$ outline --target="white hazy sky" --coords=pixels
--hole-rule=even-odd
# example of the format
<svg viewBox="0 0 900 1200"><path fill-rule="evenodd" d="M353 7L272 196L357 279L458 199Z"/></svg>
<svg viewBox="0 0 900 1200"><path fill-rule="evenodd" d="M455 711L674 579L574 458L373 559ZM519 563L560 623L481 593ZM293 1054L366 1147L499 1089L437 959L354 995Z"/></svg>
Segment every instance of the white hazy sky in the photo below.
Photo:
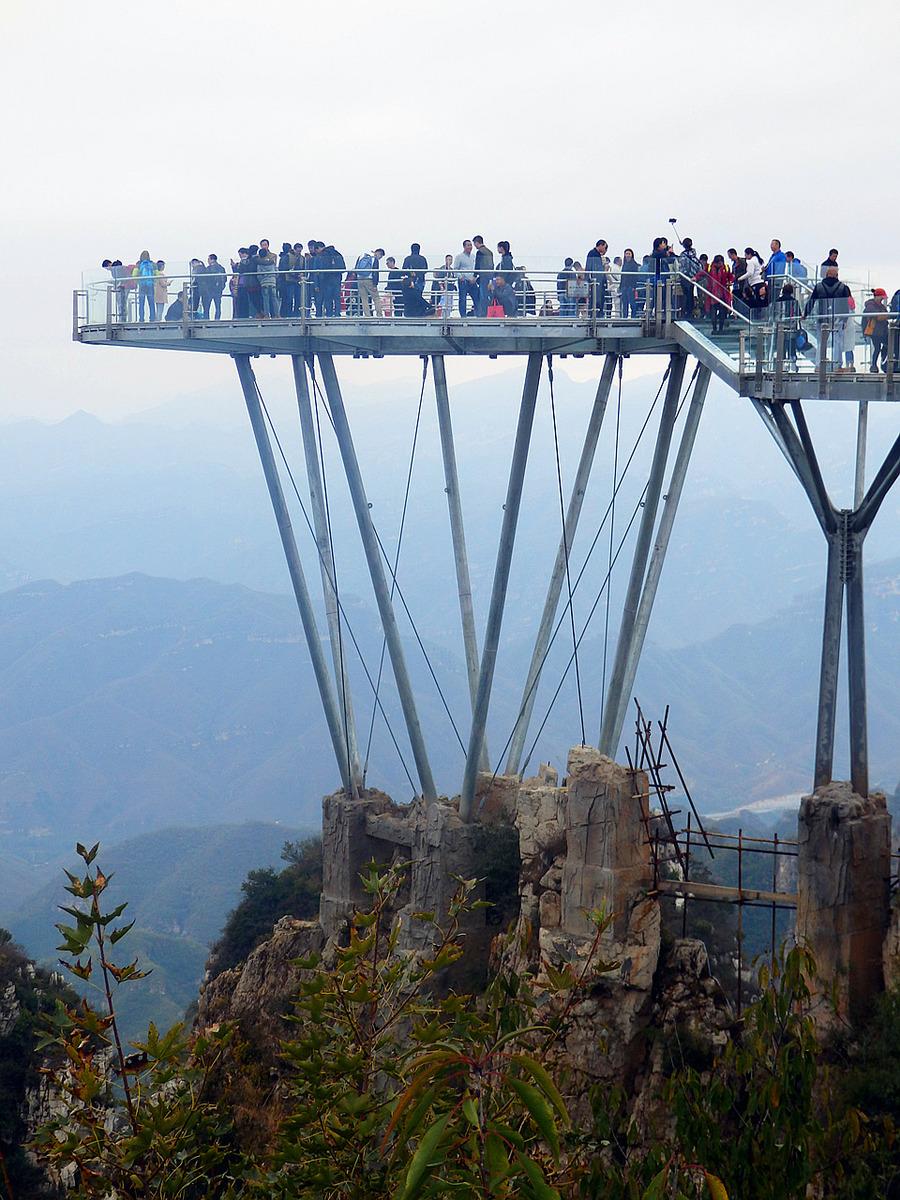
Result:
<svg viewBox="0 0 900 1200"><path fill-rule="evenodd" d="M639 0L608 2L389 3L204 0L136 4L105 0L1 0L3 45L0 216L6 244L6 283L0 291L0 332L6 348L0 419L28 414L55 419L81 407L110 418L201 389L236 388L230 362L197 356L84 348L71 344L71 289L105 256L133 259L143 247L172 262L215 251L224 259L246 240L321 237L352 255L376 243L400 254L416 239L432 261L474 232L511 241L517 261L537 264L584 253L599 235L642 252L671 215L709 253L779 236L805 259L819 262L834 243L847 274L893 289L900 285L896 100L900 0L752 0Z"/></svg>

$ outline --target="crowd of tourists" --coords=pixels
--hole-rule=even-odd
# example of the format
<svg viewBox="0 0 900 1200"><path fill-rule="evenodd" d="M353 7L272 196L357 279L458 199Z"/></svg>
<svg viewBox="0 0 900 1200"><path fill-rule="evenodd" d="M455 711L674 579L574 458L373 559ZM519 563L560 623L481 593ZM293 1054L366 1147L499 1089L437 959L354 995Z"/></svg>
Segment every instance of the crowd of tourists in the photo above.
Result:
<svg viewBox="0 0 900 1200"><path fill-rule="evenodd" d="M498 241L495 253L480 235L464 239L457 254L447 253L433 269L415 242L400 263L380 247L362 252L350 266L336 246L316 240L283 243L277 254L267 238L240 248L227 270L213 253L190 261L190 275L171 302L165 260L154 260L145 249L134 263L105 259L101 265L110 272L118 318L140 320L221 319L224 293L228 292L234 319L314 317L460 317L559 316L638 317L655 304L660 284L669 282L679 318L709 322L713 334L723 331L730 319L774 316L792 329L786 349L791 358L803 347L803 317L828 318L833 360L851 368L858 329L872 344L871 370L886 366L889 319L900 312L900 288L888 303L885 288L873 288L860 315L849 287L841 281L837 249L832 248L818 270L811 270L775 237L764 255L750 245L711 255L697 251L690 236L679 239L679 250L666 236L654 239L651 251L639 259L631 247L611 258L607 241L600 238L580 261L568 256L554 278L536 290L524 265L515 263L509 241Z"/></svg>

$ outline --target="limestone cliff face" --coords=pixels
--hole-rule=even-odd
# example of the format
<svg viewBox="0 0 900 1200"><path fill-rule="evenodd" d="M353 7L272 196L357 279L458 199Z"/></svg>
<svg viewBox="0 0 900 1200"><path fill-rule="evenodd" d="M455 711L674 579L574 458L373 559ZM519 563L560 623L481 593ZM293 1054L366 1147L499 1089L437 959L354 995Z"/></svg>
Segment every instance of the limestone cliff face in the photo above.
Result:
<svg viewBox="0 0 900 1200"><path fill-rule="evenodd" d="M592 953L617 964L574 1007L570 1032L557 1051L567 1069L574 1106L586 1107L589 1086L621 1082L635 1098L636 1109L649 1121L663 1075L665 1058L659 1032L689 1031L694 1043L712 1052L722 1043L732 1018L721 990L710 975L703 943L684 940L663 951L660 906L652 891L653 879L646 834L647 778L619 766L593 749L580 747L571 752L563 785L549 767L529 780L482 777L477 794L481 826L515 829L519 844L518 922L505 950L510 966L534 973L540 988L546 967L581 966ZM277 1073L277 1047L301 974L292 961L338 936L354 903L366 903L355 881L367 861L412 860L408 890L400 902L410 910L446 911L456 876L476 876L477 826L462 823L455 804L395 806L388 797L375 793L357 802L338 794L324 799L324 883L320 923L284 918L244 963L207 982L200 997L198 1026L234 1019ZM465 931L467 962L489 958L491 938L480 910ZM420 949L421 924L404 921L401 907L401 940L407 949ZM593 910L611 913L610 926L597 947Z"/></svg>
<svg viewBox="0 0 900 1200"><path fill-rule="evenodd" d="M302 973L295 965L295 960L322 949L325 939L320 923L284 917L276 924L270 937L258 946L241 965L227 970L205 982L200 994L196 1024L202 1029L224 1021L237 1022L245 1036L255 1045L269 1045L274 1059L279 1041L287 1032L285 1020L297 991Z"/></svg>
<svg viewBox="0 0 900 1200"><path fill-rule="evenodd" d="M62 988L62 978L38 969L15 947L8 943L0 946L0 1148L16 1195L38 1198L59 1196L66 1182L46 1174L25 1148L42 1124L59 1111L61 1100L41 1069L51 1063L49 1052L37 1052L35 1042L41 1013L52 1009Z"/></svg>

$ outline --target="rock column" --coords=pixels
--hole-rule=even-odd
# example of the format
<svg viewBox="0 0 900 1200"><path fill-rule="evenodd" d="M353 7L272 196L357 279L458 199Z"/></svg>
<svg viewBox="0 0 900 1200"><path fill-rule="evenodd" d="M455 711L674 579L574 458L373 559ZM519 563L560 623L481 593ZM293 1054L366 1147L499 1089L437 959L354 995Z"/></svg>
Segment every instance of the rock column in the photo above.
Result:
<svg viewBox="0 0 900 1200"><path fill-rule="evenodd" d="M850 783L836 782L824 786L802 799L798 824L798 887L797 938L806 942L816 958L819 981L815 986L821 1000L820 1023L829 1024L824 1001L833 988L840 1018L852 1021L864 1016L875 995L884 988L883 949L890 919L890 820L884 795L875 793L864 799L853 792Z"/></svg>

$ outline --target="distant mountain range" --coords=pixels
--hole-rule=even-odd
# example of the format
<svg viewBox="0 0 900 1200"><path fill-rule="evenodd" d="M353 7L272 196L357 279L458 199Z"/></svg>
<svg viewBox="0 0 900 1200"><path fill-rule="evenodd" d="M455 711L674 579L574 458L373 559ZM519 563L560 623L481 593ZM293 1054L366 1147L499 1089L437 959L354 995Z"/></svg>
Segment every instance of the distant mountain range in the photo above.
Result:
<svg viewBox="0 0 900 1200"><path fill-rule="evenodd" d="M62 585L42 582L0 595L0 856L32 863L52 861L78 841L116 840L186 822L199 825L251 819L317 825L321 796L335 787L338 778L293 600L202 580L183 582L135 576ZM651 715L671 706L670 728L680 759L702 806L715 812L807 787L812 752L819 651L821 600L814 595L779 613L675 650L648 643L635 690ZM867 575L872 776L892 788L900 775L900 714L895 700L900 676L900 563L871 565ZM450 794L458 790L464 757L418 647L407 643L408 658L438 785ZM513 634L501 650L489 738L493 761L498 761L515 714L531 644ZM581 739L574 675L571 671L532 756L562 762L569 745ZM596 741L604 644L599 636L585 642L579 655L587 741ZM464 742L469 701L461 660L432 644L429 655ZM404 800L413 792L379 717L371 753L370 781ZM382 642L372 613L358 604L347 609L373 676ZM570 639L562 632L546 667L535 711L535 733L569 653ZM351 656L352 678L363 747L367 739L372 692ZM411 762L388 666L382 696L405 759Z"/></svg>

